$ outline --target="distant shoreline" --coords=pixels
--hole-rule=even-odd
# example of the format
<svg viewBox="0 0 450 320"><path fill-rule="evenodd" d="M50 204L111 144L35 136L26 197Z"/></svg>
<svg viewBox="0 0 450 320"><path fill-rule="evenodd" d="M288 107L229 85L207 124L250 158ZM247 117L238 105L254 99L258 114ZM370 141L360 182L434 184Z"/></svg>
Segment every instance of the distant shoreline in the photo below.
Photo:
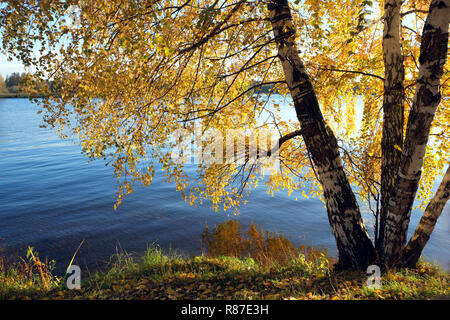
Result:
<svg viewBox="0 0 450 320"><path fill-rule="evenodd" d="M25 93L0 93L0 99L5 98L31 98L29 97L36 98L40 98L47 97L44 95L32 95Z"/></svg>

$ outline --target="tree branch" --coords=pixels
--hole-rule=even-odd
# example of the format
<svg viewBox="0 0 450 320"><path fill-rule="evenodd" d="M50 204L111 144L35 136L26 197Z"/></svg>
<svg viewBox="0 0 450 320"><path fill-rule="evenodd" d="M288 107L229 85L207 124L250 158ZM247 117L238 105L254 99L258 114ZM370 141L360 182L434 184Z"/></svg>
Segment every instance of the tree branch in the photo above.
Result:
<svg viewBox="0 0 450 320"><path fill-rule="evenodd" d="M340 72L349 73L360 74L362 75L374 77L379 79L383 81L384 81L384 78L380 76L365 72L360 71L348 70L344 70L340 69L332 68L319 67L319 70L323 70Z"/></svg>
<svg viewBox="0 0 450 320"><path fill-rule="evenodd" d="M414 9L415 10L410 10L403 13L401 13L401 17L403 17L409 14L414 13L426 13L430 12L426 10Z"/></svg>
<svg viewBox="0 0 450 320"><path fill-rule="evenodd" d="M279 138L278 145L274 146L272 149L267 152L267 156L270 157L270 156L278 151L283 143L295 137L303 134L303 131L300 129L298 129L283 136Z"/></svg>
<svg viewBox="0 0 450 320"><path fill-rule="evenodd" d="M180 55L197 48L208 41L210 39L216 35L223 31L222 26L229 21L229 20L240 8L245 1L246 0L242 0L236 4L231 10L226 17L211 30L211 32L197 42L184 49L181 49L179 52Z"/></svg>

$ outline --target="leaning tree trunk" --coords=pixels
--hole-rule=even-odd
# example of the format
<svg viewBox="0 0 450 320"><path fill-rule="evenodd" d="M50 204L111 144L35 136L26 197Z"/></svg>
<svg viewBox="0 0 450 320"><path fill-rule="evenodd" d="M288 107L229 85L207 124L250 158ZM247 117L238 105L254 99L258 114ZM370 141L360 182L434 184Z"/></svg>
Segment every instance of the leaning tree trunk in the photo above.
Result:
<svg viewBox="0 0 450 320"><path fill-rule="evenodd" d="M433 0L424 26L419 59L420 64L415 96L408 120L401 160L392 196L390 197L386 219L386 226L383 239L382 256L383 268L390 268L400 264L404 245L405 245L411 210L417 190L421 175L421 171L431 126L436 110L441 98L440 91L440 83L443 73L443 68L446 61L448 41L448 27L450 15L450 0Z"/></svg>
<svg viewBox="0 0 450 320"><path fill-rule="evenodd" d="M384 234L387 205L394 186L396 174L400 163L401 153L399 150L402 146L403 142L404 106L404 67L401 43L401 17L400 12L402 0L387 0L385 4L383 41L383 55L385 71L383 107L383 133L381 145L382 155L381 180L381 205L379 227L376 248L378 251L383 246L382 241Z"/></svg>
<svg viewBox="0 0 450 320"><path fill-rule="evenodd" d="M435 195L427 206L423 215L414 233L404 251L402 262L403 266L408 267L415 267L425 246L428 241L437 221L441 214L450 196L450 166L449 166L441 182Z"/></svg>
<svg viewBox="0 0 450 320"><path fill-rule="evenodd" d="M326 124L322 115L315 92L304 65L298 54L298 49L294 39L295 31L290 9L287 0L271 0L268 4L269 15L278 49L278 53L284 72L286 81L293 99L296 113L302 129L302 135L323 188L330 226L336 239L339 256L339 262L336 268L365 270L374 259L374 248L362 220L357 202L343 168L335 136L330 128Z"/></svg>

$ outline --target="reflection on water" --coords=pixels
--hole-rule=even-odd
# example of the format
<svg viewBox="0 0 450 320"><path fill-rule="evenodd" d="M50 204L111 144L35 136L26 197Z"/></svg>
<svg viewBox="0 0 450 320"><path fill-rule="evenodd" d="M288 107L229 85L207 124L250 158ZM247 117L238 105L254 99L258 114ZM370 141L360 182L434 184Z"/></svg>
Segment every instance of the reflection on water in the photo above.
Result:
<svg viewBox="0 0 450 320"><path fill-rule="evenodd" d="M128 195L117 211L113 210L116 181L112 177L112 169L100 160L88 163L79 146L68 140L61 140L53 130L39 128L40 119L36 112L38 108L25 99L0 99L0 246L9 255L18 254L25 255L28 244L34 246L41 256L56 260L59 272L64 270L82 239L86 239L77 256L77 262L83 267L91 270L103 264L118 248L131 252L143 252L149 244L156 242L164 249L173 248L190 255L201 253L201 233L207 222L209 226L215 226L231 218L238 219L244 225L255 223L270 231L281 232L295 244L327 248L331 256L336 255L336 249L323 204L320 200L290 197L284 192L277 192L274 197L267 195L263 187L256 188L249 197L247 206L241 208L241 213L237 217L215 212L206 205L194 208L185 203L172 184L165 183L161 172L157 170L150 188L138 188L134 194ZM450 235L449 206L447 206L424 252L425 256L449 267ZM416 226L420 217L420 212L412 213L412 227ZM370 233L372 228L371 216L367 211L364 215Z"/></svg>

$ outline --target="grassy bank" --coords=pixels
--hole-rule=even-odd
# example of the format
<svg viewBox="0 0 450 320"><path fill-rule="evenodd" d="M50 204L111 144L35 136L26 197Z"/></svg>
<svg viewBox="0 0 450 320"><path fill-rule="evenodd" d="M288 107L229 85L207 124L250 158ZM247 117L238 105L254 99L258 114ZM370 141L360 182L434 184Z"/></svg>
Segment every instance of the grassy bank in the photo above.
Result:
<svg viewBox="0 0 450 320"><path fill-rule="evenodd" d="M243 258L222 256L214 257L200 256L188 259L175 254L165 254L156 247L151 247L143 257L133 257L127 253L115 256L106 272L101 272L88 276L84 274L80 290L68 290L64 284L63 279L53 276L46 264L30 257L14 265L0 264L0 299L334 299L446 299L450 297L449 284L450 274L431 264L422 262L417 269L401 270L383 275L380 290L368 289L366 285L367 274L359 272L332 272L326 257L310 260L302 254L283 263L260 263L251 258Z"/></svg>

